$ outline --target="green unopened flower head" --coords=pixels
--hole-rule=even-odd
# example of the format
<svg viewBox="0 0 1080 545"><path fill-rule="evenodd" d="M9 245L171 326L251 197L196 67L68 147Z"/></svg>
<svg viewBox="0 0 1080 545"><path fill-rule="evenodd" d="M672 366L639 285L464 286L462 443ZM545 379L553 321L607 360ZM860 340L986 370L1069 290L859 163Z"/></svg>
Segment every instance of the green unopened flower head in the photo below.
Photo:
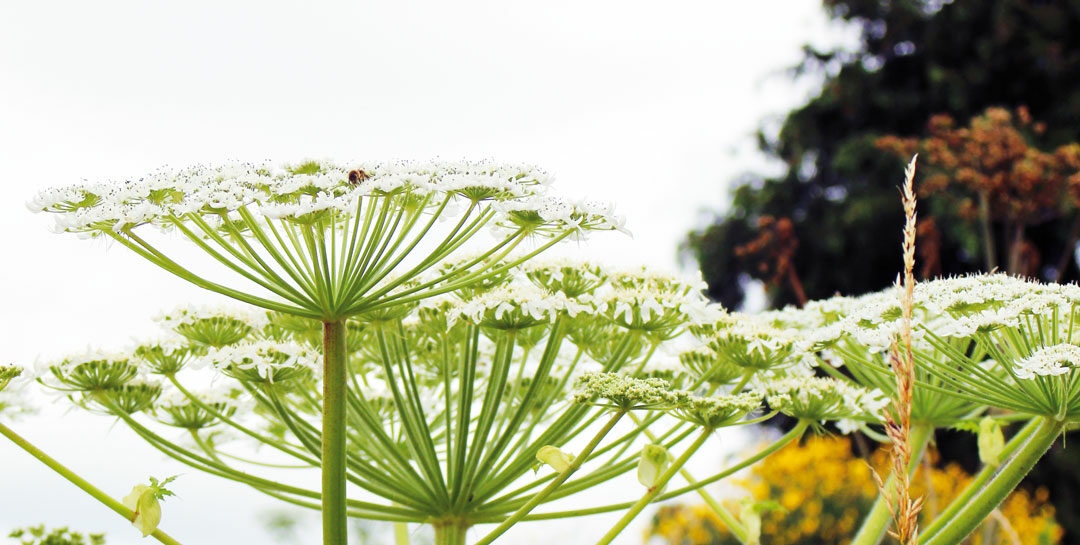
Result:
<svg viewBox="0 0 1080 545"><path fill-rule="evenodd" d="M576 380L574 398L576 403L587 403L622 410L627 410L669 407L678 400L669 390L670 384L660 379L637 379L614 373L600 373L590 372L582 375Z"/></svg>
<svg viewBox="0 0 1080 545"><path fill-rule="evenodd" d="M878 391L871 391L831 378L807 377L790 376L765 382L759 389L763 392L770 407L798 419L819 422L844 419L863 420L880 420L880 411L887 403L887 399Z"/></svg>
<svg viewBox="0 0 1080 545"><path fill-rule="evenodd" d="M749 391L733 395L721 395L705 397L693 395L687 392L676 392L675 395L679 396L679 400L671 412L674 416L706 428L717 428L734 424L750 413L761 407L762 393L754 391Z"/></svg>
<svg viewBox="0 0 1080 545"><path fill-rule="evenodd" d="M563 451L557 447L549 445L540 448L537 453L536 458L539 462L550 466L558 473L566 472L572 465L574 460L574 456Z"/></svg>
<svg viewBox="0 0 1080 545"><path fill-rule="evenodd" d="M1000 425L997 421L990 417L986 417L979 422L978 437L978 447L980 460L985 464L990 466L997 467L1001 462L1001 455L1004 450L1005 442L1003 433Z"/></svg>
<svg viewBox="0 0 1080 545"><path fill-rule="evenodd" d="M211 390L193 393L199 403L177 390L170 391L162 397L162 401L155 407L155 418L164 424L189 430L200 430L213 426L219 422L219 417L203 407L205 406L227 417L233 416L238 410L240 391L235 389L219 387Z"/></svg>
<svg viewBox="0 0 1080 545"><path fill-rule="evenodd" d="M130 493L122 499L122 503L133 512L132 524L146 537L154 533L160 523L162 516L160 501L174 494L164 486L177 478L173 476L159 482L156 478L150 477L150 485L141 484L135 485Z"/></svg>
<svg viewBox="0 0 1080 545"><path fill-rule="evenodd" d="M146 380L139 377L122 385L107 388L97 391L84 393L79 404L86 408L110 414L118 412L125 414L133 414L151 409L162 392L162 388L160 384L152 380Z"/></svg>
<svg viewBox="0 0 1080 545"><path fill-rule="evenodd" d="M22 369L14 366L4 366L0 365L0 391L4 390L7 385L22 373Z"/></svg>
<svg viewBox="0 0 1080 545"><path fill-rule="evenodd" d="M651 444L645 444L640 455L637 474L638 480L643 486L650 489L654 487L658 481L660 476L666 471L672 460L672 458L666 448L661 445Z"/></svg>
<svg viewBox="0 0 1080 545"><path fill-rule="evenodd" d="M171 337L151 342L142 343L135 348L133 360L137 362L141 368L151 373L163 375L174 375L193 361L205 351L201 345L189 344L181 341L182 338Z"/></svg>

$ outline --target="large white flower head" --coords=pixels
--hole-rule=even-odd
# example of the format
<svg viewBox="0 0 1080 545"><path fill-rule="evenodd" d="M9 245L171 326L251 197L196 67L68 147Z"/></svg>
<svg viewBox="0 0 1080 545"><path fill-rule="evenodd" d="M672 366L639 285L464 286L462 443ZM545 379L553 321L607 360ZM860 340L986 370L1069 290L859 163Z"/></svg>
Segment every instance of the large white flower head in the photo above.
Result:
<svg viewBox="0 0 1080 545"><path fill-rule="evenodd" d="M888 402L880 391L867 390L853 385L847 382L830 378L808 377L786 377L763 382L757 386L757 390L763 393L770 407L795 418L816 422L844 419L871 420L877 421L881 418L880 411Z"/></svg>
<svg viewBox="0 0 1080 545"><path fill-rule="evenodd" d="M308 379L321 372L320 356L317 352L295 343L260 340L255 342L232 345L211 350L204 358L223 373L241 381L275 383L296 379Z"/></svg>
<svg viewBox="0 0 1080 545"><path fill-rule="evenodd" d="M668 340L680 334L683 326L693 321L706 318L709 306L700 293L679 293L647 287L638 288L614 288L584 299L596 303L597 311L622 328L641 331L655 340Z"/></svg>
<svg viewBox="0 0 1080 545"><path fill-rule="evenodd" d="M426 193L433 192L456 194L470 200L503 199L539 195L550 180L548 175L528 165L513 165L484 162L416 162L368 163L343 166L324 161L308 161L299 164L276 167L269 164L233 163L218 167L198 166L177 170L163 169L142 177L109 183L87 183L42 191L29 203L30 209L55 213L57 230L70 232L99 233L107 228L116 231L144 224L168 228L190 214L218 219L224 213L241 209L275 218L288 218L304 222L323 211L350 212L358 198L404 192Z"/></svg>
<svg viewBox="0 0 1080 545"><path fill-rule="evenodd" d="M1059 376L1069 373L1080 364L1080 346L1072 344L1061 343L1036 350L1030 357L1017 361L1014 370L1016 377L1022 379L1032 379L1037 376Z"/></svg>
<svg viewBox="0 0 1080 545"><path fill-rule="evenodd" d="M797 330L790 328L778 328L773 326L767 318L743 313L732 313L724 318L724 325L716 327L716 331L708 341L708 346L722 359L747 370L760 371L788 367L802 359L803 339Z"/></svg>
<svg viewBox="0 0 1080 545"><path fill-rule="evenodd" d="M324 161L309 161L294 165L240 164L161 171L133 180L102 184L86 184L40 193L30 208L55 214L58 230L111 238L160 267L199 286L266 309L320 320L354 316L439 294L449 285L463 291L493 278L495 263L520 242L533 238L552 238L533 253L538 253L561 239L582 237L586 231L621 229L621 221L608 206L585 201L568 201L545 194L550 177L531 166L482 162L400 162L339 165ZM197 246L244 286L205 276L174 260L168 248L159 247L163 237L143 234L143 225L154 225ZM490 259L450 271L439 266L451 262L458 251L486 250ZM487 228L497 232L498 241L484 243L474 236ZM432 271L440 271L435 281L403 287Z"/></svg>
<svg viewBox="0 0 1080 545"><path fill-rule="evenodd" d="M522 329L550 322L560 313L565 312L570 316L593 310L590 305L571 299L561 293L549 291L530 284L516 282L498 287L456 305L450 313L452 320L465 319L482 326L498 329Z"/></svg>
<svg viewBox="0 0 1080 545"><path fill-rule="evenodd" d="M526 261L521 267L527 278L540 287L548 290L561 292L568 297L573 298L591 294L607 280L607 274L601 266L593 262L563 258L551 258L547 259L537 259Z"/></svg>

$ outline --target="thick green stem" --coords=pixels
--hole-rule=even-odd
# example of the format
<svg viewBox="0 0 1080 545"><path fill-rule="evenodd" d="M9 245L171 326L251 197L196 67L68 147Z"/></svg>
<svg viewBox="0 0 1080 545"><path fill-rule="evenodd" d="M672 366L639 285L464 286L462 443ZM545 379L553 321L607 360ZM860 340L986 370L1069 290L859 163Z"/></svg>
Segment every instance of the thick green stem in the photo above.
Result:
<svg viewBox="0 0 1080 545"><path fill-rule="evenodd" d="M409 545L410 541L408 528L408 524L405 522L393 522L395 545Z"/></svg>
<svg viewBox="0 0 1080 545"><path fill-rule="evenodd" d="M459 521L451 521L444 523L437 523L433 525L435 533L434 540L434 545L466 545L466 533L469 526Z"/></svg>
<svg viewBox="0 0 1080 545"><path fill-rule="evenodd" d="M884 494L879 493L877 498L855 537L850 545L875 545L879 543L884 535L891 521L891 512ZM909 475L915 472L927 444L932 436L933 427L925 424L917 424L912 429L911 435L912 455L907 467ZM885 491L894 489L895 476L890 476L884 486Z"/></svg>
<svg viewBox="0 0 1080 545"><path fill-rule="evenodd" d="M920 540L920 545L954 545L959 543L972 533L1015 488L1058 437L1064 428L1064 422L1048 417L1041 417L1037 427L1027 441L998 471L988 484L973 497L932 537L927 540Z"/></svg>
<svg viewBox="0 0 1080 545"><path fill-rule="evenodd" d="M583 450L575 458L569 467L563 471L542 490L535 495L524 505L477 543L474 545L488 545L512 526L521 520L534 508L547 498L550 494L570 477L588 458L601 441L625 413L623 410L615 413L612 417Z"/></svg>
<svg viewBox="0 0 1080 545"><path fill-rule="evenodd" d="M45 453L4 425L0 422L0 434L7 438L73 484L104 505L129 521L136 519L136 513L108 495ZM167 545L181 545L176 540L161 530L157 529L151 535L160 542Z"/></svg>
<svg viewBox="0 0 1080 545"><path fill-rule="evenodd" d="M346 398L347 380L346 329L344 320L323 322L324 337L323 342L324 354L322 456L322 501L323 545L347 545L346 480Z"/></svg>
<svg viewBox="0 0 1080 545"><path fill-rule="evenodd" d="M712 428L706 428L699 436L669 468L662 474L658 480L603 537L598 541L596 545L609 545L641 511L659 495L667 483L675 474L704 443L713 432Z"/></svg>

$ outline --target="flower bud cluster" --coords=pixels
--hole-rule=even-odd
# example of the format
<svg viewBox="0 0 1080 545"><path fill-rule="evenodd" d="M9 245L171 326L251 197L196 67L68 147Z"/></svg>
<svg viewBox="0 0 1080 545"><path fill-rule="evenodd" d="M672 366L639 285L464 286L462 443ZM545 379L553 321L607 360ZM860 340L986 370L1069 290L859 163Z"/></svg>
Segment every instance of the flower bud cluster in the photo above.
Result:
<svg viewBox="0 0 1080 545"><path fill-rule="evenodd" d="M14 379L21 375L23 369L13 366L6 366L0 365L0 391L4 390Z"/></svg>
<svg viewBox="0 0 1080 545"><path fill-rule="evenodd" d="M620 410L652 409L665 410L678 418L689 421L703 427L714 428L732 424L760 407L763 394L755 391L732 395L722 395L702 397L685 390L673 389L666 381L654 378L638 379L615 373L594 373L583 374L575 384L574 400L578 403L588 403Z"/></svg>

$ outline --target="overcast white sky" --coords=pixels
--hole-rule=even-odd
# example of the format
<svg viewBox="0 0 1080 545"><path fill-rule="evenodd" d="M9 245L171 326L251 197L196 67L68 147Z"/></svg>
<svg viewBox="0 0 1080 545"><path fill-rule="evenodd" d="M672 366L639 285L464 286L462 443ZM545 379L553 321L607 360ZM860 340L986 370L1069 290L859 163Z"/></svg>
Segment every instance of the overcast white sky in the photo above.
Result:
<svg viewBox="0 0 1080 545"><path fill-rule="evenodd" d="M853 31L828 25L818 3L810 0L712 1L566 1L230 2L214 1L156 2L103 0L94 2L6 2L0 5L0 179L5 191L0 203L0 362L25 363L88 345L115 346L153 330L148 318L158 310L192 299L214 300L119 248L49 233L50 218L30 214L23 204L40 188L87 179L135 176L161 166L239 160L482 158L533 162L554 173L559 193L616 201L635 237L597 236L581 248L601 260L675 268L676 244L687 231L706 220L702 210L724 207L728 182L741 171L768 166L754 150L752 134L760 121L805 101L814 82L794 83L778 72L799 60L801 44L853 43ZM15 424L25 435L119 497L145 477L183 472L104 419L62 412L58 406ZM44 521L110 533L110 545L136 543L135 531L9 444L0 442L0 535L15 526ZM257 512L275 504L238 487L189 472L175 486L181 497L167 502L163 527L188 544L263 541ZM601 523L586 537L579 522L548 531L537 543L562 537L590 544L604 531ZM637 530L624 533L623 543L640 543ZM535 526L509 540L526 540Z"/></svg>

